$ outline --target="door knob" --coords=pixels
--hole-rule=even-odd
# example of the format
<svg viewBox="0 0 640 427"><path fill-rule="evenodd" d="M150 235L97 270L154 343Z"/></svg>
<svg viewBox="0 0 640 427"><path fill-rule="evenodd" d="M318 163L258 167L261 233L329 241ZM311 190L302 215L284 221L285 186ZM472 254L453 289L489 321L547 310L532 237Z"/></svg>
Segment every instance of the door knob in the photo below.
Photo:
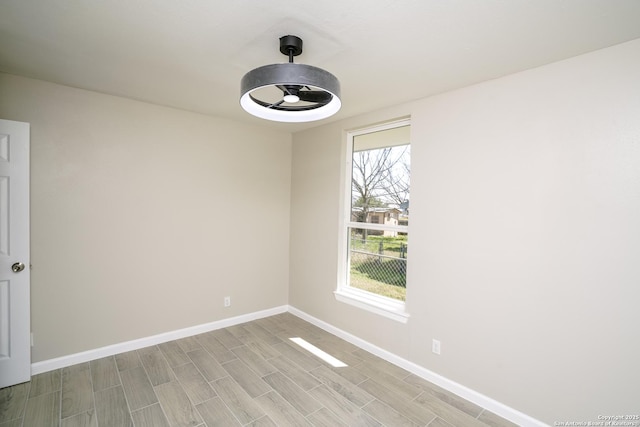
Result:
<svg viewBox="0 0 640 427"><path fill-rule="evenodd" d="M24 264L20 262L15 262L11 267L12 270L15 274L24 270L25 266Z"/></svg>

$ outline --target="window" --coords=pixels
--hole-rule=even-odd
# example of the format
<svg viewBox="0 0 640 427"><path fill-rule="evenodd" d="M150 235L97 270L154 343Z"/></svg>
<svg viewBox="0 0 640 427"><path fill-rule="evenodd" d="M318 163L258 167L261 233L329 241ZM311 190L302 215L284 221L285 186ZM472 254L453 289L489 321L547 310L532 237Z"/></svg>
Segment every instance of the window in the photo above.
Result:
<svg viewBox="0 0 640 427"><path fill-rule="evenodd" d="M340 277L336 295L337 299L401 321L406 321L408 316L405 311L408 240L410 177L410 123L408 119L348 133L347 139L343 221L341 227Z"/></svg>

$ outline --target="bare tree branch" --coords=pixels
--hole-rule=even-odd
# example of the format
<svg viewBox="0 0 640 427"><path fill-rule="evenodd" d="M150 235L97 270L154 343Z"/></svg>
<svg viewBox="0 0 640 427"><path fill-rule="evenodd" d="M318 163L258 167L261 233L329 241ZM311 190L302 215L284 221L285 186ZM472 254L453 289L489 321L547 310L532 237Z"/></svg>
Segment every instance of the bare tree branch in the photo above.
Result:
<svg viewBox="0 0 640 427"><path fill-rule="evenodd" d="M352 184L352 205L362 208L360 221L365 221L370 207L391 204L399 205L407 201L409 197L409 174L410 170L409 155L409 145L388 147L378 149L366 150L353 153Z"/></svg>

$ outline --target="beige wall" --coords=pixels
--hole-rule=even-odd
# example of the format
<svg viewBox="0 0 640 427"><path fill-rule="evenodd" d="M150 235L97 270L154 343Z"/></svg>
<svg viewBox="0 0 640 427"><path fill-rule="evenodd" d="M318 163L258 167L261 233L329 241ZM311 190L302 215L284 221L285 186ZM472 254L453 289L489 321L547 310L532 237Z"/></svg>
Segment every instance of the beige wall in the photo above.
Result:
<svg viewBox="0 0 640 427"><path fill-rule="evenodd" d="M565 421L597 421L598 415L638 413L640 399L638 359L640 345L640 40L401 106L294 134L293 145L290 286L290 304L305 312L544 422ZM408 307L411 317L405 325L336 301L332 293L336 289L340 174L344 150L344 130L410 114L412 118L412 178ZM439 357L429 351L433 337L442 341L442 353Z"/></svg>
<svg viewBox="0 0 640 427"><path fill-rule="evenodd" d="M31 122L31 187L32 327L35 335L34 362L287 304L291 135L177 110L0 73L0 118ZM232 307L223 308L223 297L232 296Z"/></svg>

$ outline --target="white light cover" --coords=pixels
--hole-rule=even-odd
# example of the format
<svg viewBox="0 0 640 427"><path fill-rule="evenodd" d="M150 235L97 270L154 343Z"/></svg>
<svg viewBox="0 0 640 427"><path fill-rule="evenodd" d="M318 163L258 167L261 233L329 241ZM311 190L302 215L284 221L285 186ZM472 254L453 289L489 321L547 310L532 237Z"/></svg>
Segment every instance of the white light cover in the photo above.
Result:
<svg viewBox="0 0 640 427"><path fill-rule="evenodd" d="M298 111L286 111L276 110L264 107L256 103L250 98L250 94L254 91L261 89L260 87L246 93L241 97L240 102L243 109L254 116L268 120L284 122L306 122L320 120L331 116L340 110L341 106L341 101L336 95L332 93L332 100L324 106L310 110Z"/></svg>

